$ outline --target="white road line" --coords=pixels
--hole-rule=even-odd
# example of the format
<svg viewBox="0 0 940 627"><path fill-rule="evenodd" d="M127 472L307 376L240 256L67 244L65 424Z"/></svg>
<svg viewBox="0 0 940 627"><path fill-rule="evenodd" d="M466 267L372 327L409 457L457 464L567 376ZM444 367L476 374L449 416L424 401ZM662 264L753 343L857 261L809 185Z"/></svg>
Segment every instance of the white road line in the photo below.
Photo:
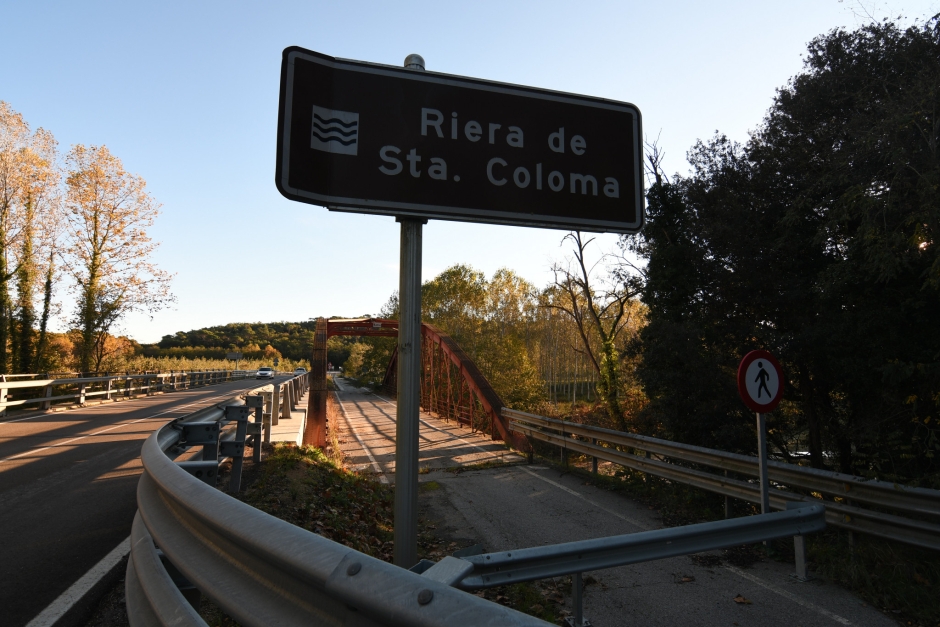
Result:
<svg viewBox="0 0 940 627"><path fill-rule="evenodd" d="M850 621L811 602L800 598L787 591L762 580L733 566L728 565L724 565L723 568L766 589L784 597L806 608L814 611L843 625L849 626L854 625Z"/></svg>
<svg viewBox="0 0 940 627"><path fill-rule="evenodd" d="M337 394L336 396L348 428L353 434L368 457L374 469L378 475L380 483L388 484L389 480L378 463L367 445L363 441L352 425L344 405Z"/></svg>
<svg viewBox="0 0 940 627"><path fill-rule="evenodd" d="M130 552L130 536L123 541L26 625L26 627L51 627L68 611L122 559Z"/></svg>
<svg viewBox="0 0 940 627"><path fill-rule="evenodd" d="M35 419L41 417L46 417L50 415L47 413L38 413L38 414L21 418L9 420L0 420L0 425ZM73 413L77 413L84 409L91 410L100 408L104 404L85 407L80 407L72 410L68 410L70 414ZM143 399L139 398L132 398L131 401L136 400L146 400L146 398ZM172 392L164 392L164 395L174 393ZM114 393L118 393L120 390L114 390ZM181 390L184 392L190 390Z"/></svg>
<svg viewBox="0 0 940 627"><path fill-rule="evenodd" d="M814 611L841 624L849 626L853 624L850 621L811 602L800 598L793 594L759 578L730 565L723 565L722 567L737 575L780 595L806 608ZM581 499L602 510L616 517L631 523L643 529L651 529L644 524L606 508L596 503L574 490L541 476L526 467L516 467L521 470L574 496Z"/></svg>
<svg viewBox="0 0 940 627"><path fill-rule="evenodd" d="M529 469L523 466L514 467L525 472L576 497L609 514L644 530L652 529L646 524L634 519L609 509L588 498L580 493L552 480L548 479Z"/></svg>
<svg viewBox="0 0 940 627"><path fill-rule="evenodd" d="M28 450L22 453L0 459L0 463L2 463L32 454L67 445L73 442L105 433L124 426L129 426L147 420L149 420L196 405L221 398L231 396L227 393L211 397L185 405L176 407L166 411L129 422L119 424L99 431L74 438L44 447Z"/></svg>

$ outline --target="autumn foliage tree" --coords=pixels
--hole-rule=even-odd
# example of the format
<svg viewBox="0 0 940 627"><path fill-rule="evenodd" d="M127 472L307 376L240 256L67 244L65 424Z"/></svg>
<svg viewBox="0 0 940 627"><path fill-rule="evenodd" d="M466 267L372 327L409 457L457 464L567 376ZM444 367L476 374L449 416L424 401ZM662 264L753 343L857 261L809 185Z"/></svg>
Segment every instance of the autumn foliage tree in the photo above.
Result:
<svg viewBox="0 0 940 627"><path fill-rule="evenodd" d="M125 171L120 160L105 147L75 145L67 157L66 219L68 272L73 280L78 299L73 322L80 330L79 366L82 371L97 370L103 357L104 343L115 323L124 316L135 311L155 312L173 299L169 291L170 276L152 263L151 256L157 245L146 233L159 212L159 204L147 193L145 179Z"/></svg>
<svg viewBox="0 0 940 627"><path fill-rule="evenodd" d="M60 178L56 142L51 133L42 129L31 131L23 116L12 109L9 104L0 101L0 374L10 371L27 372L37 367L42 360L45 343L45 331L52 305L51 296L60 197ZM36 336L36 296L39 278L43 275L46 279L43 289L43 305L38 342Z"/></svg>

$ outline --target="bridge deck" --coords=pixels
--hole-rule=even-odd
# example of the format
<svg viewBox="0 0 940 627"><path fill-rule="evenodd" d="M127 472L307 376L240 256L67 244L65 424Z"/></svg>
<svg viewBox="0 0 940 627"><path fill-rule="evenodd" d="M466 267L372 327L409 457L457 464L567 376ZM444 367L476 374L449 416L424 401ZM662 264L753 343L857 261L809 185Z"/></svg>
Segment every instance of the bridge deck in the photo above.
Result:
<svg viewBox="0 0 940 627"><path fill-rule="evenodd" d="M346 424L341 429L346 436L343 446L351 467L361 470L381 471L389 481L394 482L395 458L396 407L394 400L354 387L344 380L336 378L336 382ZM480 433L471 433L469 429L422 412L419 434L419 468L424 469L437 469L494 462L522 462L524 458L507 449L504 444Z"/></svg>

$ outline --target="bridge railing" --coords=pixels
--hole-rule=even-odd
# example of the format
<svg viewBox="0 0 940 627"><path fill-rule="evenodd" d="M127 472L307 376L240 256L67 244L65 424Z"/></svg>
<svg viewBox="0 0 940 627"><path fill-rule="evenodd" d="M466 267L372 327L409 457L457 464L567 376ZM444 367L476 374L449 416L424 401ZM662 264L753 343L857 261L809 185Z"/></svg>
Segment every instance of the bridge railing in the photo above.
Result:
<svg viewBox="0 0 940 627"><path fill-rule="evenodd" d="M150 395L160 392L181 390L255 377L255 370L208 370L200 371L85 377L42 378L0 381L0 415L4 415L9 408L17 408L31 405L42 410L49 410L53 405L65 403L83 405L90 400L113 400L117 398L130 398L141 394Z"/></svg>
<svg viewBox="0 0 940 627"><path fill-rule="evenodd" d="M593 468L596 473L598 459L733 498L760 504L760 486L755 480L759 475L758 458L570 422L503 408L502 413L513 430L561 449L593 458ZM812 493L825 495L826 517L829 524L849 530L940 551L940 525L932 521L940 518L940 490L912 487L774 461L768 463L771 508L787 510L787 504L796 502L821 503ZM718 470L721 474L705 470L700 467ZM913 514L914 519L902 514Z"/></svg>

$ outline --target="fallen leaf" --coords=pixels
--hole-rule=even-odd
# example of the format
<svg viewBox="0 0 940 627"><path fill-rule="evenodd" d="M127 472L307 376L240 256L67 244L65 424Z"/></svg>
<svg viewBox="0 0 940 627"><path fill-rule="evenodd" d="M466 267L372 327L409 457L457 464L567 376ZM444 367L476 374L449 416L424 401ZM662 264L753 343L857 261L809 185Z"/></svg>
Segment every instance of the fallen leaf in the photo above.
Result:
<svg viewBox="0 0 940 627"><path fill-rule="evenodd" d="M695 578L691 576L684 576L680 578L679 583L686 583L691 582L695 580Z"/></svg>
<svg viewBox="0 0 940 627"><path fill-rule="evenodd" d="M733 598L735 603L742 604L752 604L752 602L741 595L740 594Z"/></svg>

